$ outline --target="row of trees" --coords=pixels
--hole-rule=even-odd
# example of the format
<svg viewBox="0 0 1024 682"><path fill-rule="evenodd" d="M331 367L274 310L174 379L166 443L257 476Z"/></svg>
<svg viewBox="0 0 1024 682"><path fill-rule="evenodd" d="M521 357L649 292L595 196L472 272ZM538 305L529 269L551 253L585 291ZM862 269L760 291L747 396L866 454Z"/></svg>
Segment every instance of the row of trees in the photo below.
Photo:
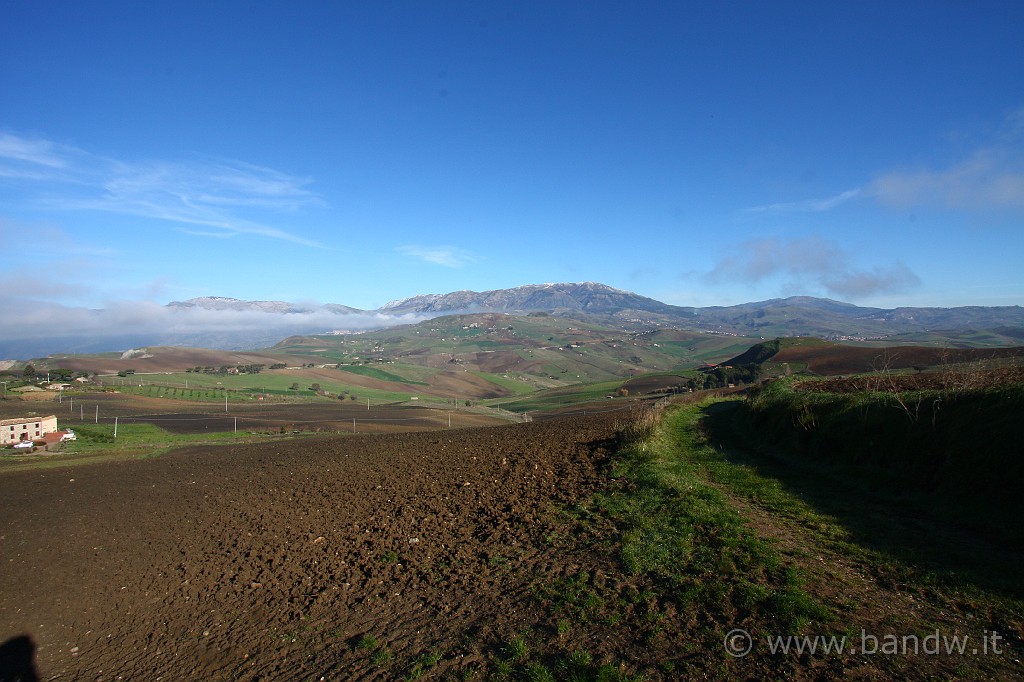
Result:
<svg viewBox="0 0 1024 682"><path fill-rule="evenodd" d="M731 384L738 385L756 382L762 369L758 364L750 363L733 366L720 366L704 371L701 376L690 380L695 385L691 387L697 388L697 383L701 384L699 388L724 388Z"/></svg>
<svg viewBox="0 0 1024 682"><path fill-rule="evenodd" d="M246 364L242 365L221 365L218 369L211 366L198 366L186 369L186 373L217 374L227 374L231 369L235 369L239 374L257 374L261 372L265 366L264 364ZM271 368L277 368L276 365ZM281 365L282 369L285 366Z"/></svg>
<svg viewBox="0 0 1024 682"><path fill-rule="evenodd" d="M64 368L59 368L42 371L38 371L33 364L29 363L23 369L20 373L12 371L2 372L3 376L18 377L27 381L35 381L40 378L44 379L48 377L50 381L68 381L74 378L83 377L88 377L89 373L85 371L80 371Z"/></svg>

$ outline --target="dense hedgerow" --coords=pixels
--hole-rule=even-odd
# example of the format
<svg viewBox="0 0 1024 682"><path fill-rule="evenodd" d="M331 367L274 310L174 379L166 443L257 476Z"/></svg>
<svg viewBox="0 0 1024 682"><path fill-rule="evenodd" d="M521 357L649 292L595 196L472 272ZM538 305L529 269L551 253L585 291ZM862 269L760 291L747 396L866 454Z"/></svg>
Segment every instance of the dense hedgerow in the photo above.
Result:
<svg viewBox="0 0 1024 682"><path fill-rule="evenodd" d="M771 449L776 456L833 469L867 485L924 496L953 510L992 520L993 516L1014 514L1024 493L1024 449L1020 427L1024 406L1024 384L1015 383L956 393L940 390L882 390L839 393L815 389L813 382L805 382L795 391L792 380L779 380L758 388L750 396L737 428L747 429L760 445Z"/></svg>

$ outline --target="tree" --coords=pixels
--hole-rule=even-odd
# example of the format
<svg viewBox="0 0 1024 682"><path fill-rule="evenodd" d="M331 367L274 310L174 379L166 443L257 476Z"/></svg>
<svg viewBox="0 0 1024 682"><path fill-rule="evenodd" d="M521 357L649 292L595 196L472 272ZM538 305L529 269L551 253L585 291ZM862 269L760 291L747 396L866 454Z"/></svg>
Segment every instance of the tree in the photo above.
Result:
<svg viewBox="0 0 1024 682"><path fill-rule="evenodd" d="M37 373L33 365L30 363L25 366L23 372L23 376L28 379L31 379L35 377Z"/></svg>
<svg viewBox="0 0 1024 682"><path fill-rule="evenodd" d="M290 387L290 390L295 390L295 391L299 390L300 386L301 385L297 382L293 382Z"/></svg>
<svg viewBox="0 0 1024 682"><path fill-rule="evenodd" d="M314 383L310 386L310 390L311 390L315 392L319 392L323 389L321 389L321 385L318 383Z"/></svg>

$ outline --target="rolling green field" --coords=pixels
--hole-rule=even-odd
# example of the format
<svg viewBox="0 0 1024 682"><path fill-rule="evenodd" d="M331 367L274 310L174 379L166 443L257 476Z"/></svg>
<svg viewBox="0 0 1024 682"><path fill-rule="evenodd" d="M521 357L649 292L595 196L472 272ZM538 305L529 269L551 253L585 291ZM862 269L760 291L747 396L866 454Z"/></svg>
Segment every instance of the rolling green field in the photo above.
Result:
<svg viewBox="0 0 1024 682"><path fill-rule="evenodd" d="M535 387L526 381L484 372L477 371L472 374L504 388L516 395L527 395L531 394L535 391Z"/></svg>
<svg viewBox="0 0 1024 682"><path fill-rule="evenodd" d="M419 381L409 378L409 372L405 372L401 375L372 366L360 365L339 366L339 370L369 377L384 381L389 381L408 384L425 386L430 384L424 381Z"/></svg>
<svg viewBox="0 0 1024 682"><path fill-rule="evenodd" d="M533 393L526 397L515 399L494 399L485 403L499 406L503 409L515 412L541 412L565 407L581 403L592 402L596 400L607 400L606 396L617 390L622 384L621 380L576 385Z"/></svg>
<svg viewBox="0 0 1024 682"><path fill-rule="evenodd" d="M361 386L344 381L345 370L330 370L338 375L337 381L318 377L313 379L284 370L272 370L256 374L226 375L210 375L183 373L135 374L128 378L104 377L104 384L122 392L151 397L204 402L223 402L226 395L229 402L257 400L261 395L271 399L292 400L327 400L333 398L321 397L309 388L314 383L319 383L322 390L336 396L381 402L405 402L415 395L424 400L431 400L431 396L424 396L415 389L419 382L402 382L410 385L410 391L388 391ZM443 402L443 398L433 398L438 402ZM297 382L299 389L291 388Z"/></svg>

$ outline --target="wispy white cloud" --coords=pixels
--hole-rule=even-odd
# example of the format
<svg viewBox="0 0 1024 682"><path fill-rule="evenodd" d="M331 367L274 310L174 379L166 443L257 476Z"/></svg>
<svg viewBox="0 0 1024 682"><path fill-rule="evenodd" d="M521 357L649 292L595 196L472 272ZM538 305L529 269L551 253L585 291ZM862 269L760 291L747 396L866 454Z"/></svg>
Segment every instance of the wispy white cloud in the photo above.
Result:
<svg viewBox="0 0 1024 682"><path fill-rule="evenodd" d="M7 172L16 177L19 168L25 171L33 167L40 167L55 169L62 169L68 165L67 157L74 154L76 150L41 138L20 137L9 133L0 133L0 158L4 163L0 168L7 167Z"/></svg>
<svg viewBox="0 0 1024 682"><path fill-rule="evenodd" d="M988 144L982 145L955 162L939 167L921 167L910 169L894 169L878 174L865 191L883 203L902 208L918 206L945 208L972 211L1009 211L1019 216L1024 210L1024 106L1008 113Z"/></svg>
<svg viewBox="0 0 1024 682"><path fill-rule="evenodd" d="M870 186L870 192L884 203L902 208L923 205L929 205L959 209L982 210L1024 210L1024 148L1003 147L980 150L959 162L944 169L923 169L887 172L876 177Z"/></svg>
<svg viewBox="0 0 1024 682"><path fill-rule="evenodd" d="M902 263L859 269L854 265L852 256L835 242L815 234L805 238L786 240L776 238L754 239L737 244L726 257L722 258L707 276L708 281L715 284L737 281L750 284L759 283L770 278L779 276L791 278L797 286L809 286L821 288L831 294L846 298L860 298L886 293L899 293L912 288L920 283L918 276Z"/></svg>
<svg viewBox="0 0 1024 682"><path fill-rule="evenodd" d="M855 198L861 194L861 189L855 188L843 192L837 195L821 199L812 199L794 202L775 203L747 208L743 212L750 213L814 213L827 211L834 208Z"/></svg>
<svg viewBox="0 0 1024 682"><path fill-rule="evenodd" d="M235 160L194 159L133 161L113 159L43 139L1 133L0 138L0 179L27 184L33 190L36 203L54 210L92 210L162 220L183 225L214 229L188 231L199 236L233 237L240 235L256 235L311 246L319 244L292 232L249 217L246 213L290 213L309 207L325 206L323 200L308 188L312 180Z"/></svg>
<svg viewBox="0 0 1024 682"><path fill-rule="evenodd" d="M397 248L400 253L417 258L430 263L452 268L459 268L469 264L478 262L483 259L473 252L459 247L449 246L435 246L431 247L418 245L404 245Z"/></svg>

